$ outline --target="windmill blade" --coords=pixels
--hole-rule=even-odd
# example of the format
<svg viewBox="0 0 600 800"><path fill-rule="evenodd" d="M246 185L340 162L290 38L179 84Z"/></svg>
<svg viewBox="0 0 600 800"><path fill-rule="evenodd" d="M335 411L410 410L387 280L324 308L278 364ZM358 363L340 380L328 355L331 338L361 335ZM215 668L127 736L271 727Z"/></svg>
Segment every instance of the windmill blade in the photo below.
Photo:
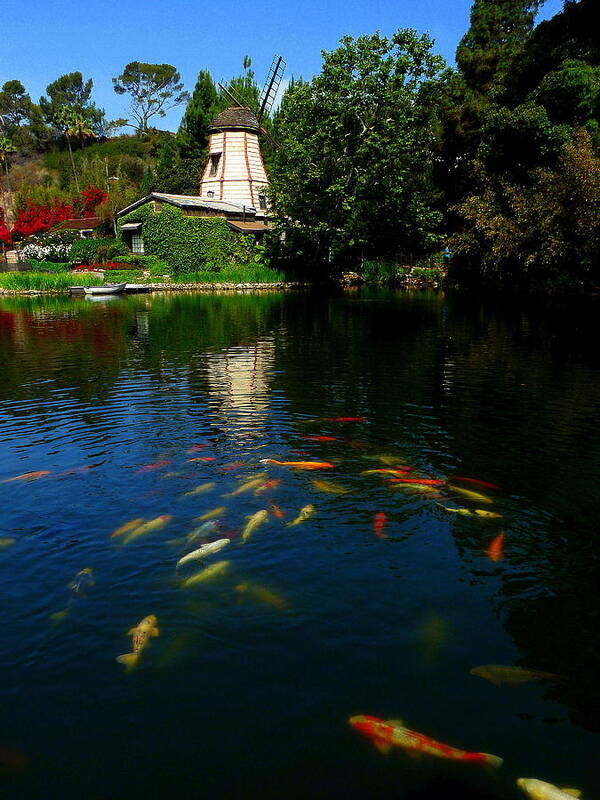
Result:
<svg viewBox="0 0 600 800"><path fill-rule="evenodd" d="M220 83L218 83L218 86L238 107L245 108L245 105L232 93L230 89L227 88Z"/></svg>
<svg viewBox="0 0 600 800"><path fill-rule="evenodd" d="M274 103L285 71L286 63L281 56L274 56L271 66L260 97L258 117L259 122L263 119L264 115L269 115Z"/></svg>
<svg viewBox="0 0 600 800"><path fill-rule="evenodd" d="M278 150L282 147L262 125L260 128L260 133L264 135L267 138L274 148Z"/></svg>

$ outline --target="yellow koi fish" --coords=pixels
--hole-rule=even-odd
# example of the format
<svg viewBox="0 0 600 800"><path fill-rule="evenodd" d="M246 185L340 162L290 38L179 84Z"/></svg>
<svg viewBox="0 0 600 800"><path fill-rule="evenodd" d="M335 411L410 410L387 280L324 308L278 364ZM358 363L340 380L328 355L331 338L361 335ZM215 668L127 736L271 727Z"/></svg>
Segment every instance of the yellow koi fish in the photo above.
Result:
<svg viewBox="0 0 600 800"><path fill-rule="evenodd" d="M208 543L182 557L176 564L176 569L184 564L194 560L200 560L214 553L218 552L228 545L232 541L228 538L224 538L222 539Z"/></svg>
<svg viewBox="0 0 600 800"><path fill-rule="evenodd" d="M221 516L227 510L225 506L221 506L204 513L204 514L199 516L194 519L194 521L199 522Z"/></svg>
<svg viewBox="0 0 600 800"><path fill-rule="evenodd" d="M379 468L375 469L371 469L363 471L359 474L363 475L381 474L383 475L404 476L411 471L409 469Z"/></svg>
<svg viewBox="0 0 600 800"><path fill-rule="evenodd" d="M327 493L340 495L348 493L352 490L351 489L327 480L314 480L312 483L313 487L319 491Z"/></svg>
<svg viewBox="0 0 600 800"><path fill-rule="evenodd" d="M462 508L456 509L437 504L442 508L450 513L460 514L466 516L476 516L482 518L495 519L502 518L502 515L497 513L481 509L473 509L473 510Z"/></svg>
<svg viewBox="0 0 600 800"><path fill-rule="evenodd" d="M248 517L247 516L248 521L242 533L242 541L247 541L256 529L268 519L268 511L263 509Z"/></svg>
<svg viewBox="0 0 600 800"><path fill-rule="evenodd" d="M298 525L308 519L314 514L316 510L313 504L308 504L301 509L297 517L292 521L287 524L287 527L290 527Z"/></svg>
<svg viewBox="0 0 600 800"><path fill-rule="evenodd" d="M125 523L111 533L111 538L116 538L129 532L140 526L144 522L144 518L137 518Z"/></svg>
<svg viewBox="0 0 600 800"><path fill-rule="evenodd" d="M182 494L181 497L190 497L205 493L212 490L216 487L216 482L207 482L200 485L189 491Z"/></svg>
<svg viewBox="0 0 600 800"><path fill-rule="evenodd" d="M144 535L161 529L167 525L173 517L170 515L162 515L141 525L129 533L124 540L123 539L125 545Z"/></svg>
<svg viewBox="0 0 600 800"><path fill-rule="evenodd" d="M155 637L159 635L159 630L157 626L157 619L155 615L149 615L141 620L139 624L129 630L128 635L132 635L133 647L133 652L118 656L116 660L125 665L127 671L131 671L138 663L141 653L147 646L151 637Z"/></svg>
<svg viewBox="0 0 600 800"><path fill-rule="evenodd" d="M0 539L0 549L3 549L8 547L14 544L16 540L14 538L8 537L3 537L1 538Z"/></svg>
<svg viewBox="0 0 600 800"><path fill-rule="evenodd" d="M249 583L244 583L236 586L235 589L240 595L249 599L250 601L268 605L282 611L288 608L289 605L286 599L280 595L264 587Z"/></svg>
<svg viewBox="0 0 600 800"><path fill-rule="evenodd" d="M229 493L223 495L223 497L234 497L258 487L264 482L264 478L258 477L248 481L233 491Z"/></svg>
<svg viewBox="0 0 600 800"><path fill-rule="evenodd" d="M215 563L205 568L199 572L183 581L181 585L182 588L188 588L197 584L209 581L215 578L223 576L227 573L232 561L224 560Z"/></svg>
<svg viewBox="0 0 600 800"><path fill-rule="evenodd" d="M486 495L477 492L453 485L448 485L448 489L455 492L459 493L468 499L479 502L488 503L490 504L494 502L494 500Z"/></svg>
<svg viewBox="0 0 600 800"><path fill-rule="evenodd" d="M517 785L524 791L526 795L534 800L572 800L581 797L581 791L573 788L559 788L549 783L540 780L521 778L517 780Z"/></svg>
<svg viewBox="0 0 600 800"><path fill-rule="evenodd" d="M484 666L475 667L470 670L470 674L484 679L496 685L506 684L513 686L518 686L529 682L541 680L561 680L560 676L556 674L513 666L489 665L482 665Z"/></svg>

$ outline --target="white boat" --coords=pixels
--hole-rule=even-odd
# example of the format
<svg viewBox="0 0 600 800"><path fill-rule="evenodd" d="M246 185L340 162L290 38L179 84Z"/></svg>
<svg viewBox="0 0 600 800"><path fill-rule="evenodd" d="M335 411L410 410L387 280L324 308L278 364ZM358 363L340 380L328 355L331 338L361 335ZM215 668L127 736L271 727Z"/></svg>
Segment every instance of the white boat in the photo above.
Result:
<svg viewBox="0 0 600 800"><path fill-rule="evenodd" d="M98 286L87 286L83 288L86 295L111 295L123 293L127 284L125 282L120 284L109 284Z"/></svg>

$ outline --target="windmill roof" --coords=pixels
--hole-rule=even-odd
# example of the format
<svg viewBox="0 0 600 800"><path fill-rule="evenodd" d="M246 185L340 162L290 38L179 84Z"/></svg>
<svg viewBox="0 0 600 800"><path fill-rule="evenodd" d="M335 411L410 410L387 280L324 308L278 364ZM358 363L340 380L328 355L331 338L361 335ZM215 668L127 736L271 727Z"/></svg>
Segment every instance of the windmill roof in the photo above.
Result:
<svg viewBox="0 0 600 800"><path fill-rule="evenodd" d="M209 129L248 129L257 132L260 130L260 124L254 112L248 108L233 106L222 111L210 124Z"/></svg>

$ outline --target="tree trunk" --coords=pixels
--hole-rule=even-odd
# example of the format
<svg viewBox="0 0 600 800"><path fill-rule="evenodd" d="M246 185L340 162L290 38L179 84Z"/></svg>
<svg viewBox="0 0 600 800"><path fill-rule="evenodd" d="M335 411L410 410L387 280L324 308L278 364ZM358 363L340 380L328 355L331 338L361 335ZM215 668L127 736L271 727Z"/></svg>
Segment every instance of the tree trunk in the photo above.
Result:
<svg viewBox="0 0 600 800"><path fill-rule="evenodd" d="M70 141L70 137L66 133L66 135L72 168L75 181L78 194L80 192L80 188L75 166L73 154Z"/></svg>

